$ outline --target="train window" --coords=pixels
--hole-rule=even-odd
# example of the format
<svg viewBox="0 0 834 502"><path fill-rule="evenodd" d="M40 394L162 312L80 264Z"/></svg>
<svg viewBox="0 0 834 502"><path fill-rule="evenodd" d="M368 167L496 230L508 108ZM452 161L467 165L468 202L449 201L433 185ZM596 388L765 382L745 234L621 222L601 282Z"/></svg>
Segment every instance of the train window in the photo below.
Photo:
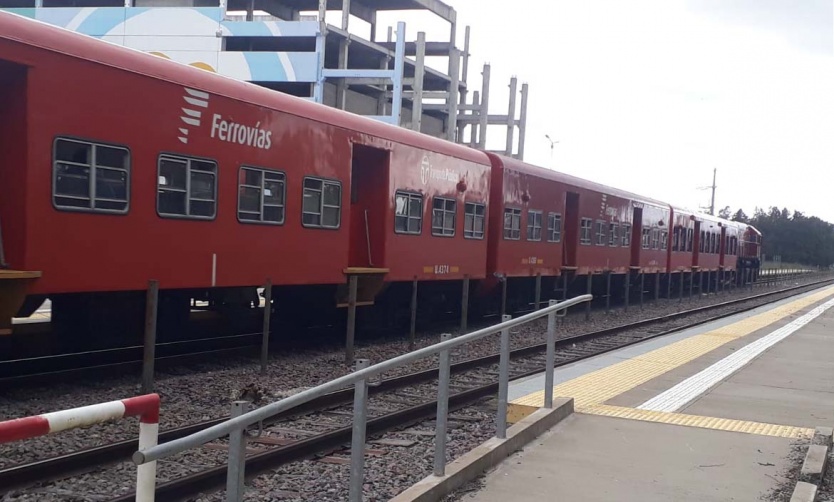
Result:
<svg viewBox="0 0 834 502"><path fill-rule="evenodd" d="M659 247L659 230L656 226L651 229L651 249L658 249Z"/></svg>
<svg viewBox="0 0 834 502"><path fill-rule="evenodd" d="M337 181L306 177L303 182L302 224L306 227L335 229L340 227L341 207L341 184Z"/></svg>
<svg viewBox="0 0 834 502"><path fill-rule="evenodd" d="M596 225L596 246L605 246L607 241L606 236L606 222L597 220Z"/></svg>
<svg viewBox="0 0 834 502"><path fill-rule="evenodd" d="M163 154L159 156L158 169L158 188L157 211L160 216L167 217L182 217L200 219L213 219L216 215L217 190L216 186L217 164L207 160Z"/></svg>
<svg viewBox="0 0 834 502"><path fill-rule="evenodd" d="M542 233L542 218L543 214L542 211L530 210L528 211L527 234L527 240L532 241L541 241Z"/></svg>
<svg viewBox="0 0 834 502"><path fill-rule="evenodd" d="M642 231L642 249L648 249L650 248L651 240L651 229L649 228L643 228Z"/></svg>
<svg viewBox="0 0 834 502"><path fill-rule="evenodd" d="M592 242L592 229L593 223L591 219L587 218L582 218L581 221L580 244L586 245L590 245Z"/></svg>
<svg viewBox="0 0 834 502"><path fill-rule="evenodd" d="M668 248L668 239L669 241L668 231L664 230L663 229L660 233L660 245L662 250L667 250Z"/></svg>
<svg viewBox="0 0 834 502"><path fill-rule="evenodd" d="M702 253L704 252L704 247L705 233L704 231L700 231L699 248L699 252Z"/></svg>
<svg viewBox="0 0 834 502"><path fill-rule="evenodd" d="M284 224L285 186L285 173L250 167L241 167L239 174L238 220L247 223Z"/></svg>
<svg viewBox="0 0 834 502"><path fill-rule="evenodd" d="M55 140L52 189L54 206L59 209L123 214L128 211L129 191L130 153L126 148L85 141L60 138Z"/></svg>
<svg viewBox="0 0 834 502"><path fill-rule="evenodd" d="M520 240L521 229L521 210L514 208L505 208L504 213L504 238L508 240Z"/></svg>
<svg viewBox="0 0 834 502"><path fill-rule="evenodd" d="M433 197L432 224L432 235L439 236L445 236L450 237L455 235L456 221L456 200L437 197Z"/></svg>
<svg viewBox="0 0 834 502"><path fill-rule="evenodd" d="M672 251L678 251L678 247L680 235L680 227L675 227L673 230L673 234Z"/></svg>
<svg viewBox="0 0 834 502"><path fill-rule="evenodd" d="M403 192L398 191L395 195L395 233L413 234L417 235L421 234L423 213L422 204L423 197L419 194Z"/></svg>
<svg viewBox="0 0 834 502"><path fill-rule="evenodd" d="M619 245L619 234L618 236L619 225L615 223L609 223L608 242L608 246L615 247Z"/></svg>
<svg viewBox="0 0 834 502"><path fill-rule="evenodd" d="M628 224L624 224L622 227L622 247L629 247L631 242L632 225Z"/></svg>
<svg viewBox="0 0 834 502"><path fill-rule="evenodd" d="M692 252L693 250L693 240L694 230L692 229L687 229L687 238L686 251L688 252Z"/></svg>
<svg viewBox="0 0 834 502"><path fill-rule="evenodd" d="M464 237L472 239L483 239L485 232L485 205L480 203L476 203L466 202L465 208Z"/></svg>
<svg viewBox="0 0 834 502"><path fill-rule="evenodd" d="M553 213L548 213L548 242L560 242L561 238L561 227L562 225L561 214Z"/></svg>

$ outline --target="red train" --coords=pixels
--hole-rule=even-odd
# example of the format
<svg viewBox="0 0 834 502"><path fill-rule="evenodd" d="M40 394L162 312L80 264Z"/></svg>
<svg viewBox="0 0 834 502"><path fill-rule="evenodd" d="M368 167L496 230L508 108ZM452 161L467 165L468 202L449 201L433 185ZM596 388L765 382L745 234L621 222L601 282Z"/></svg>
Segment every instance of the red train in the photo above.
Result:
<svg viewBox="0 0 834 502"><path fill-rule="evenodd" d="M299 321L313 321L347 303L349 277L356 276L358 305L376 304L389 321L408 315L412 288L419 284L421 313L432 314L460 309L462 281L472 292L472 306L479 309L522 308L535 300L534 284L543 300L586 288L588 274L635 278L647 273L663 280L667 289L703 270L715 284L740 268L756 269L762 238L755 228L676 208L669 204L426 136L6 13L0 12L0 187L0 329L10 330L10 316L27 316L48 297L52 302L53 327L75 329L141 319L148 280L160 281L160 318L171 327L187 320L194 298L209 298L217 308L248 308L267 277L272 281L278 310Z"/></svg>

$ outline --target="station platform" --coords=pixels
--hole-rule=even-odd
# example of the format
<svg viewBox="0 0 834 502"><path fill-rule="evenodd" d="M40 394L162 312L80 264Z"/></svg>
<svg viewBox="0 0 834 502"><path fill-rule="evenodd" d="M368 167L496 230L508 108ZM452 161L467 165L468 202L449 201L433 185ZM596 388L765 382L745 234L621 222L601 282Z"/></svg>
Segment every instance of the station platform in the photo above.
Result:
<svg viewBox="0 0 834 502"><path fill-rule="evenodd" d="M802 460L797 447L808 442L816 426L834 426L834 308L834 287L825 287L751 311L556 369L554 396L574 398L575 413L498 466L486 476L483 488L465 500L482 502L563 500L578 501L715 501L787 500L795 482L785 475ZM513 384L510 390L510 418L515 421L543 405L543 374Z"/></svg>

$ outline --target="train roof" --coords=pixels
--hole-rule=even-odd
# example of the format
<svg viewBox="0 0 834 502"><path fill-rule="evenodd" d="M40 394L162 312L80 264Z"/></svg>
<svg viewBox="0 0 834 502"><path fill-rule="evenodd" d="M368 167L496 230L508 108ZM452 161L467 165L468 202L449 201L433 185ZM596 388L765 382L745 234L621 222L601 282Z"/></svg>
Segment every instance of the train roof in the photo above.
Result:
<svg viewBox="0 0 834 502"><path fill-rule="evenodd" d="M539 177L556 181L588 190L591 190L639 202L646 203L666 208L670 208L670 204L654 199L598 183L553 170L537 166L515 159L492 153L488 155L501 161L504 167L516 170Z"/></svg>
<svg viewBox="0 0 834 502"><path fill-rule="evenodd" d="M482 164L489 165L489 160L485 153L468 147L313 102L259 86L172 61L137 50L121 46L16 14L0 11L0 40L5 39L57 53L201 90L229 98L305 118L322 123L356 131L384 139Z"/></svg>

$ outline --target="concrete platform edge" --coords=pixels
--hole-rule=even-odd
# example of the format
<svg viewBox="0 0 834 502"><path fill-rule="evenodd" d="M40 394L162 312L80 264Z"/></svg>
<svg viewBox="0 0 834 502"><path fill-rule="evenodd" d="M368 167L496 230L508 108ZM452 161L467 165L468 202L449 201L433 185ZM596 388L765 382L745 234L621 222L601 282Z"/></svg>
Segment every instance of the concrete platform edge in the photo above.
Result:
<svg viewBox="0 0 834 502"><path fill-rule="evenodd" d="M502 440L494 437L447 465L445 477L430 475L390 500L390 502L425 502L436 501L495 466L537 437L573 413L574 403L572 398L554 398L554 405L552 409L541 408L518 422L507 430L507 438Z"/></svg>

